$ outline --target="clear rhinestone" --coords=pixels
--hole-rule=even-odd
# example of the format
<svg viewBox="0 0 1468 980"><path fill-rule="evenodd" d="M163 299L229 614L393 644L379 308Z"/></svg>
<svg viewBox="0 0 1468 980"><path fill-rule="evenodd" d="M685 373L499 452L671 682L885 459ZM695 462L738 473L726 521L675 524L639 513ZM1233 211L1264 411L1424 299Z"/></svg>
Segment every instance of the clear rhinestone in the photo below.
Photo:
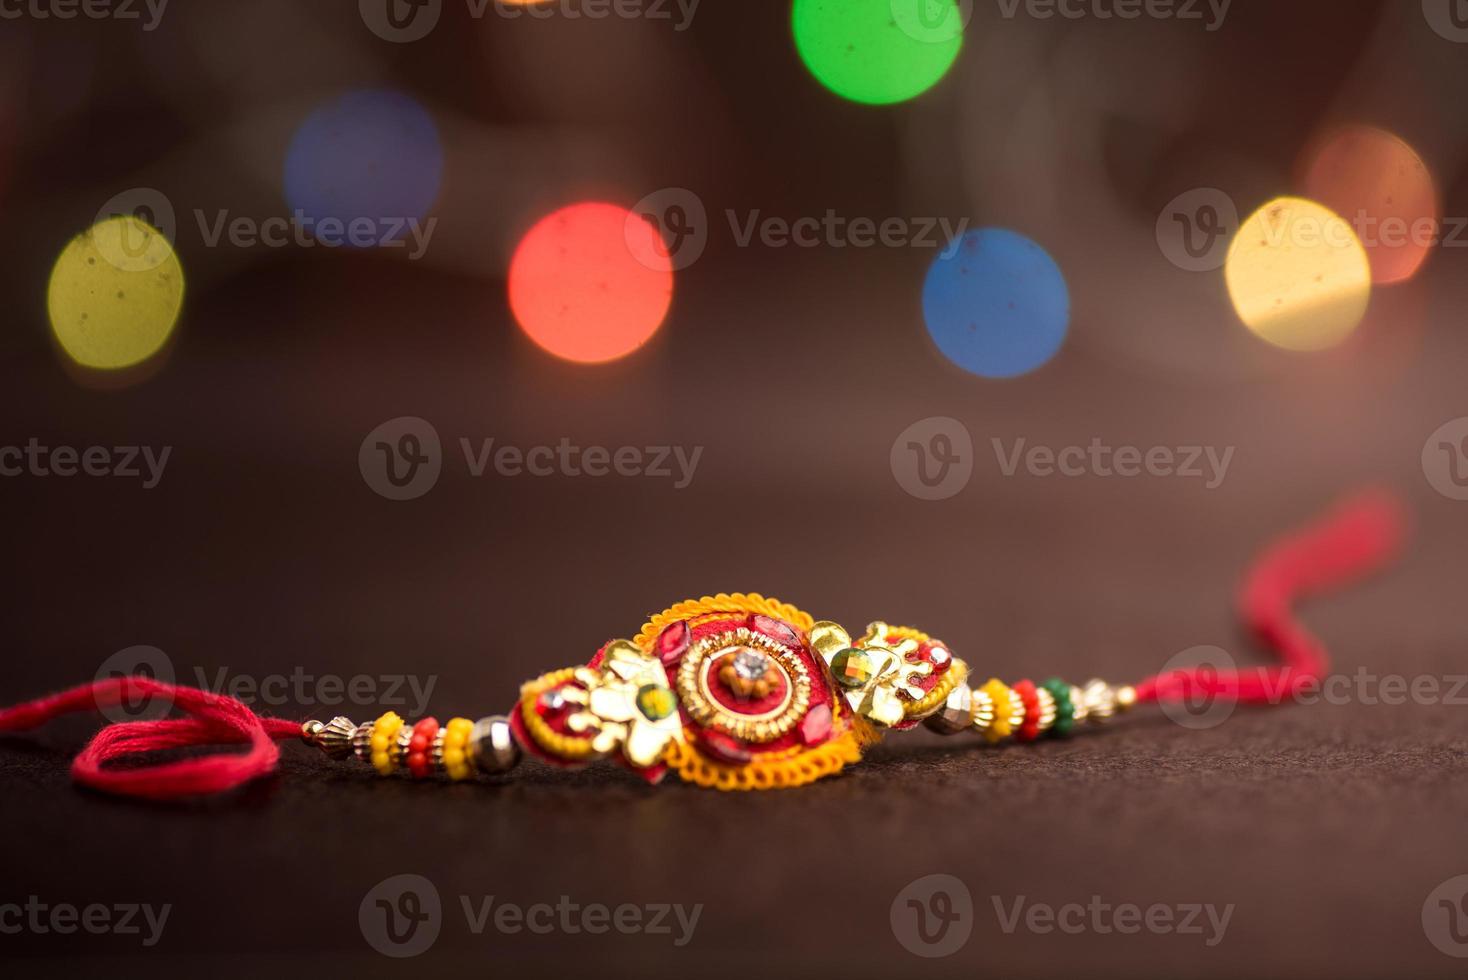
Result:
<svg viewBox="0 0 1468 980"><path fill-rule="evenodd" d="M741 679L752 683L763 678L769 669L769 658L762 652L749 648L744 648L735 654L733 661L733 667L736 675Z"/></svg>
<svg viewBox="0 0 1468 980"><path fill-rule="evenodd" d="M542 692L538 699L539 705L543 712L553 713L562 710L566 704L565 696L560 688L553 688Z"/></svg>

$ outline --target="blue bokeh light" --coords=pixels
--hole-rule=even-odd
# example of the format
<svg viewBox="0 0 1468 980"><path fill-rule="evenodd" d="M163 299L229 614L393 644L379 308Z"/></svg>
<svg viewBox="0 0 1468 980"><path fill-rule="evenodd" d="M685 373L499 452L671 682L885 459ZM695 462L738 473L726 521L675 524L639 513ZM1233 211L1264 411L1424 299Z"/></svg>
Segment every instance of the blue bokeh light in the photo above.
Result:
<svg viewBox="0 0 1468 980"><path fill-rule="evenodd" d="M347 245L372 246L407 239L409 222L422 224L438 197L445 163L439 132L429 113L411 97L396 91L371 89L348 92L318 107L297 127L285 156L284 193L288 206L324 237L330 220L368 230L366 235L345 235Z"/></svg>
<svg viewBox="0 0 1468 980"><path fill-rule="evenodd" d="M964 370L988 378L1009 378L1027 374L1048 362L1063 345L1069 325L1069 293L1063 274L1048 252L1025 236L1005 229L989 228L970 231L932 261L922 292L926 327L942 354Z"/></svg>

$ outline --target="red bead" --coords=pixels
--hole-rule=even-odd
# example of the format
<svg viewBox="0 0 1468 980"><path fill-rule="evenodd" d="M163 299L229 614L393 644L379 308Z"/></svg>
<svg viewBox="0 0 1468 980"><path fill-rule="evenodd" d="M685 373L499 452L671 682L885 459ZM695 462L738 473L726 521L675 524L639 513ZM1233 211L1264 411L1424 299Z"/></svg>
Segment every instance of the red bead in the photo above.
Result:
<svg viewBox="0 0 1468 980"><path fill-rule="evenodd" d="M752 614L749 621L751 628L770 637L787 646L798 648L804 645L800 637L792 627L780 620L760 614Z"/></svg>
<svg viewBox="0 0 1468 980"><path fill-rule="evenodd" d="M671 665L680 659L686 652L691 644L691 631L687 621L679 621L665 628L656 640L656 651L663 665Z"/></svg>
<svg viewBox="0 0 1468 980"><path fill-rule="evenodd" d="M429 745L429 739L422 734L414 734L410 741L410 748L412 751L421 752L427 749Z"/></svg>
<svg viewBox="0 0 1468 980"><path fill-rule="evenodd" d="M1040 710L1039 701L1035 686L1032 681L1025 679L1015 683L1011 689L1022 701L1025 711L1024 719L1019 731L1014 734L1018 741L1034 741L1039 736L1039 716Z"/></svg>
<svg viewBox="0 0 1468 980"><path fill-rule="evenodd" d="M827 740L831 733L833 720L830 706L824 703L816 705L809 710L800 724L799 731L803 743L808 746L819 744Z"/></svg>

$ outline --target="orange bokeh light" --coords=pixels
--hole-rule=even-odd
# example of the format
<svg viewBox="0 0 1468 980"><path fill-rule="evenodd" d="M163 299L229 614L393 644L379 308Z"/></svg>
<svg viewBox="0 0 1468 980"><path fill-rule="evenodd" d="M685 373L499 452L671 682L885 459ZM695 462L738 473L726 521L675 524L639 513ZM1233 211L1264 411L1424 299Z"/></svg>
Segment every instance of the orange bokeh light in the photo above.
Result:
<svg viewBox="0 0 1468 980"><path fill-rule="evenodd" d="M1399 137L1373 126L1356 124L1333 130L1308 151L1302 170L1302 194L1330 208L1349 222L1366 248L1375 284L1388 284L1406 281L1416 274L1437 241L1441 214L1432 174L1415 150Z"/></svg>
<svg viewBox="0 0 1468 980"><path fill-rule="evenodd" d="M670 307L673 290L673 264L660 234L650 220L610 203L588 202L567 206L539 220L521 240L510 263L508 289L510 306L519 325L534 342L555 356L581 363L605 362L623 357L643 346L659 329Z"/></svg>

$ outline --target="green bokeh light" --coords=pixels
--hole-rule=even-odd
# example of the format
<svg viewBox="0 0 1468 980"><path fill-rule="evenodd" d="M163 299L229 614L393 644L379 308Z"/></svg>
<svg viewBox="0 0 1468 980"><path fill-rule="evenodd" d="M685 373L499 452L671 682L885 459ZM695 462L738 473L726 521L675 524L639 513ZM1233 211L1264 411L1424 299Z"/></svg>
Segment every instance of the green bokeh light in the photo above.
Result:
<svg viewBox="0 0 1468 980"><path fill-rule="evenodd" d="M800 56L813 75L830 90L847 99L866 104L889 104L909 100L927 91L947 74L957 57L963 42L963 15L957 0L794 0L792 15L793 36Z"/></svg>

